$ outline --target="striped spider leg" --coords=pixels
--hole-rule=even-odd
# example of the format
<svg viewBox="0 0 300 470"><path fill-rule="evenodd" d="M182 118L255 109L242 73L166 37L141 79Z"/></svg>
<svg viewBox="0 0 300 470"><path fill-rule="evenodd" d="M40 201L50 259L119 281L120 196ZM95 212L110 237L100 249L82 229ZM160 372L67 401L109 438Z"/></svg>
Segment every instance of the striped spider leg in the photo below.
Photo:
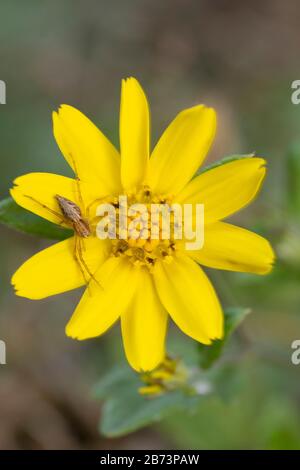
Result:
<svg viewBox="0 0 300 470"><path fill-rule="evenodd" d="M60 212L56 211L29 195L23 195L38 204L49 212L57 217L60 225L64 224L70 227L74 230L74 249L73 256L80 270L85 283L89 286L89 283L92 278L101 288L99 283L85 261L84 256L85 249L84 240L85 239L92 235L92 230L88 220L84 217L85 211L83 199L80 186L80 181L78 177L75 162L73 162L79 202L80 206L69 199L57 194L54 196L58 204Z"/></svg>

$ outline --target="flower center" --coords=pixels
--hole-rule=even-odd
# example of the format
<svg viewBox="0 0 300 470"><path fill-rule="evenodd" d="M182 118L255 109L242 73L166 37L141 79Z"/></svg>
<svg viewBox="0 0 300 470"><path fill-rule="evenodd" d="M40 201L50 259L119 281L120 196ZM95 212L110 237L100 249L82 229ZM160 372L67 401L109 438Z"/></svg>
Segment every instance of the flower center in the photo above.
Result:
<svg viewBox="0 0 300 470"><path fill-rule="evenodd" d="M114 205L116 214L116 235L112 242L112 254L115 256L125 256L136 266L143 265L147 267L151 270L158 259L168 262L172 260L176 247L174 236L174 215L170 210L170 198L165 196L153 195L147 186L143 186L140 190L134 193L126 195L126 210L119 198L114 199L112 203Z"/></svg>

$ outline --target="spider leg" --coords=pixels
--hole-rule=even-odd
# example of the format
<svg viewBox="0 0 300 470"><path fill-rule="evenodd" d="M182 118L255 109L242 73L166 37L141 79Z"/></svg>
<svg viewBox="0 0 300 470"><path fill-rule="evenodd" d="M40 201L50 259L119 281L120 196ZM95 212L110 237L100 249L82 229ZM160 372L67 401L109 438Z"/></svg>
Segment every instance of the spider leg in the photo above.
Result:
<svg viewBox="0 0 300 470"><path fill-rule="evenodd" d="M83 213L85 213L85 206L81 190L80 183L81 180L80 180L77 168L76 162L71 153L69 153L69 156L72 162L74 170L76 183L80 207L82 208Z"/></svg>
<svg viewBox="0 0 300 470"><path fill-rule="evenodd" d="M93 218L92 220L89 225L90 225L90 228L94 230L96 229L98 224L94 222L93 223Z"/></svg>
<svg viewBox="0 0 300 470"><path fill-rule="evenodd" d="M58 224L60 225L64 223L66 223L66 221L63 216L63 215L58 212L57 212L46 205L42 203L36 199L31 196L23 194L25 195L23 196L30 199L34 202L38 204L43 208L47 210L54 215L59 219L62 221Z"/></svg>
<svg viewBox="0 0 300 470"><path fill-rule="evenodd" d="M93 204L98 201L101 202L107 198L105 197L98 198L90 202L85 208L85 205L80 185L80 179L77 167L76 162L72 154L73 153L69 153L69 156L72 162L73 167L77 186L77 190L79 199L79 203L82 209L82 212L86 217L88 221L90 217L90 209Z"/></svg>
<svg viewBox="0 0 300 470"><path fill-rule="evenodd" d="M80 243L80 238L77 236L79 235L74 234L74 254L73 252L74 258L80 270L85 283L87 285L87 289L90 296L92 296L91 288L89 279L87 279L86 274L81 263L79 252L80 252L80 248L78 251L78 247Z"/></svg>
<svg viewBox="0 0 300 470"><path fill-rule="evenodd" d="M98 221L96 222L95 223L93 218L92 220L89 224L91 231L94 236L97 236L97 227L99 222Z"/></svg>
<svg viewBox="0 0 300 470"><path fill-rule="evenodd" d="M83 251L85 251L85 249L83 247L83 240L80 238L78 238L78 242L77 246L78 256L82 266L88 274L93 281L96 282L97 285L102 288L102 287L98 281L90 270L87 264L84 259L83 255Z"/></svg>
<svg viewBox="0 0 300 470"><path fill-rule="evenodd" d="M87 218L90 219L90 210L94 203L95 204L97 202L101 202L105 201L106 197L100 197L102 198L97 198L93 200L93 201L88 204L86 208ZM95 219L99 216L97 216L92 219L93 220Z"/></svg>
<svg viewBox="0 0 300 470"><path fill-rule="evenodd" d="M96 224L97 218L98 220L100 216L96 216L89 220L90 225L98 225Z"/></svg>
<svg viewBox="0 0 300 470"><path fill-rule="evenodd" d="M75 233L74 235L74 250L73 255L76 262L77 263L80 270L85 283L85 284L89 284L89 280L88 280L81 264L80 258L78 255L78 243L79 239L77 235Z"/></svg>

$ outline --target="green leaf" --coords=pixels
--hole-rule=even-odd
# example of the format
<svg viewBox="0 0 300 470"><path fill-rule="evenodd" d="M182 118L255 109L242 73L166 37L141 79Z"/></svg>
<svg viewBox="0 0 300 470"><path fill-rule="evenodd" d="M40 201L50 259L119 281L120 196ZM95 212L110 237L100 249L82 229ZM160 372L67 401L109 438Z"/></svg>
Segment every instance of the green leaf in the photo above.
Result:
<svg viewBox="0 0 300 470"><path fill-rule="evenodd" d="M292 215L296 216L299 220L300 216L300 142L293 144L288 153L287 158L287 188L286 192L288 200L287 201L288 209Z"/></svg>
<svg viewBox="0 0 300 470"><path fill-rule="evenodd" d="M0 202L0 222L19 231L44 238L56 240L64 240L72 235L72 230L64 229L24 209L15 203L15 202L10 196Z"/></svg>
<svg viewBox="0 0 300 470"><path fill-rule="evenodd" d="M223 348L230 336L250 311L246 308L232 308L225 311L225 333L222 341L217 341L211 346L198 345L198 358L202 369L200 369L191 364L188 368L187 382L184 386L160 395L141 395L138 389L144 385L138 374L133 371L128 365L120 366L111 370L95 385L93 392L94 397L103 401L101 417L99 428L101 433L109 437L115 437L125 435L138 429L160 421L175 412L182 410L187 413L194 412L207 396L216 395L223 399L229 400L234 393L236 387L235 368L231 369L223 365L206 371L220 356Z"/></svg>
<svg viewBox="0 0 300 470"><path fill-rule="evenodd" d="M105 399L111 395L118 394L119 387L123 388L122 387L125 382L129 385L137 390L141 383L138 377L130 368L126 366L116 367L102 377L97 384L93 387L93 396L98 399Z"/></svg>
<svg viewBox="0 0 300 470"><path fill-rule="evenodd" d="M162 396L151 398L143 397L136 392L136 396L133 396L132 390L126 390L122 389L122 401L117 397L112 398L106 402L102 410L102 419L100 425L100 429L101 433L109 437L115 437L130 433L142 427L158 422L172 413L178 410L186 408L190 401L194 402L196 397L184 396L181 391L174 391Z"/></svg>
<svg viewBox="0 0 300 470"><path fill-rule="evenodd" d="M207 369L211 367L214 363L220 357L224 347L228 341L231 335L244 319L250 312L250 310L245 308L231 308L225 310L224 315L224 336L222 340L218 340L214 341L212 345L209 346L200 344L198 345L199 363L203 369Z"/></svg>
<svg viewBox="0 0 300 470"><path fill-rule="evenodd" d="M252 154L233 155L225 157L203 168L201 168L198 174L201 174L205 172L223 165L234 161L243 159L247 158L251 158L255 156L255 153L250 153Z"/></svg>
<svg viewBox="0 0 300 470"><path fill-rule="evenodd" d="M142 427L152 424L161 420L175 411L181 409L187 409L192 410L199 401L201 397L188 395L179 390L170 392L160 396L152 397L144 396L139 394L138 390L142 385L138 375L133 372L128 366L114 369L100 380L94 389L94 396L105 400L102 410L100 425L100 432L106 436L111 437L116 437L130 433Z"/></svg>

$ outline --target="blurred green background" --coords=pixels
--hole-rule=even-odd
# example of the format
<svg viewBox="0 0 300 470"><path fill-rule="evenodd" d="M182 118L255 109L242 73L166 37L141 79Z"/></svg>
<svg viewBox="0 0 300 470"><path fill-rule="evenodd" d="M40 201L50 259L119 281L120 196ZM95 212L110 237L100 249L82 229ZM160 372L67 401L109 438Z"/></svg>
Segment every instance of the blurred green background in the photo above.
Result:
<svg viewBox="0 0 300 470"><path fill-rule="evenodd" d="M208 398L195 414L177 413L157 425L118 439L107 439L99 435L97 429L102 406L92 399L90 389L98 378L123 356L118 324L104 337L84 342L73 341L65 337L64 327L81 293L77 292L35 302L15 297L10 286L10 276L22 262L51 242L20 234L0 225L0 262L1 284L0 309L0 338L7 343L7 366L0 366L0 449L98 448L103 449L223 448L272 449L300 448L300 366L291 365L291 342L300 337L300 254L299 237L300 215L300 153L297 148L300 137L300 106L291 104L291 81L300 78L300 3L296 0L285 2L274 0L243 2L236 0L115 0L110 2L95 0L54 0L34 1L0 0L0 78L7 84L7 105L0 105L0 159L1 163L0 196L6 198L12 179L24 173L36 171L70 174L52 136L51 112L63 102L77 107L90 117L118 145L118 110L121 78L132 75L139 79L148 94L152 111L153 144L166 125L180 109L202 102L216 108L218 113L218 133L207 163L231 154L255 152L268 160L269 172L263 190L257 201L234 219L240 224L263 233L273 242L279 258L274 272L266 278L225 272L210 272L224 305L250 307L252 311L234 340L243 343L243 354L228 353L236 363L235 380L230 382L230 400ZM180 342L193 342L180 336Z"/></svg>

